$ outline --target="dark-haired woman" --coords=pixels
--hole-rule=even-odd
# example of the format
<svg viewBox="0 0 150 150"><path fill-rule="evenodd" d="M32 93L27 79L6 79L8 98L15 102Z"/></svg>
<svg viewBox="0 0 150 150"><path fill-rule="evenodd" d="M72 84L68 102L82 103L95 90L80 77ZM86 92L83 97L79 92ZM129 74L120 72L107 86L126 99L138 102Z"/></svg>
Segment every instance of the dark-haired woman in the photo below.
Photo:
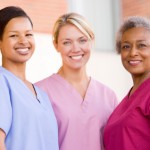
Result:
<svg viewBox="0 0 150 150"><path fill-rule="evenodd" d="M31 20L27 14L19 7L9 6L11 7L6 7L0 10L0 49L2 56L2 66L0 66L0 150L58 150L57 125L56 119L50 102L47 95L38 88L28 81L25 74L26 67L26 63L30 58L34 51L34 42L33 25Z"/></svg>

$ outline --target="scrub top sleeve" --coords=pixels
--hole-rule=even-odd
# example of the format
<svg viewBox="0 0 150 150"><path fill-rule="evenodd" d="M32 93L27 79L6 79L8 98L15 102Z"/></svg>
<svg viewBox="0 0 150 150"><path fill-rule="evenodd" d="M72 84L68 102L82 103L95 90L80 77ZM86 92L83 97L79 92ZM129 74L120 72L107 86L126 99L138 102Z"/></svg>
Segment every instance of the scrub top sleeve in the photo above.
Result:
<svg viewBox="0 0 150 150"><path fill-rule="evenodd" d="M110 103L108 105L114 110L119 103L118 97L117 96L114 90L113 90L108 87L107 87L105 92L109 99L108 102Z"/></svg>
<svg viewBox="0 0 150 150"><path fill-rule="evenodd" d="M12 119L12 111L11 102L10 95L9 91L10 92L8 84L6 79L4 79L0 74L0 127L6 134L6 136L10 128Z"/></svg>
<svg viewBox="0 0 150 150"><path fill-rule="evenodd" d="M117 97L115 93L114 92L112 96L113 98L113 104L114 110L116 107L119 103L118 97Z"/></svg>

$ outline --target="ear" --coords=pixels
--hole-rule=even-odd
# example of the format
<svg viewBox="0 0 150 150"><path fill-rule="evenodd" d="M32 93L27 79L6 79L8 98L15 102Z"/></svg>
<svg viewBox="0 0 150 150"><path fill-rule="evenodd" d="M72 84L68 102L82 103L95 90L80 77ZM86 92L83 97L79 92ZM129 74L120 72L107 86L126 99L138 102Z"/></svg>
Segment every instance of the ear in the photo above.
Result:
<svg viewBox="0 0 150 150"><path fill-rule="evenodd" d="M58 43L57 45L56 41L53 41L53 44L57 52L59 52L58 47Z"/></svg>

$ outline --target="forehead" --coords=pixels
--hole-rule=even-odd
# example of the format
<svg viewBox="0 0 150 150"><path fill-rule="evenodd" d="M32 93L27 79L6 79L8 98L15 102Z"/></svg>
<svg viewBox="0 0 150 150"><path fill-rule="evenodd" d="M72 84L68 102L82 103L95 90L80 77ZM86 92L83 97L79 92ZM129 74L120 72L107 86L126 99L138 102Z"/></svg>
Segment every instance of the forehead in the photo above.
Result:
<svg viewBox="0 0 150 150"><path fill-rule="evenodd" d="M80 31L82 30L79 30L76 26L71 24L68 24L60 28L59 33L59 37L70 36L80 35L81 37L81 35L84 36L84 34Z"/></svg>
<svg viewBox="0 0 150 150"><path fill-rule="evenodd" d="M8 31L15 30L28 30L26 29L31 30L32 28L32 27L31 23L28 18L24 17L18 17L11 19L7 24L5 27L5 31L10 30Z"/></svg>
<svg viewBox="0 0 150 150"><path fill-rule="evenodd" d="M132 28L124 32L122 36L122 43L124 40L128 40L126 41L131 40L146 40L150 39L150 30L147 29L142 27L138 27L136 28Z"/></svg>

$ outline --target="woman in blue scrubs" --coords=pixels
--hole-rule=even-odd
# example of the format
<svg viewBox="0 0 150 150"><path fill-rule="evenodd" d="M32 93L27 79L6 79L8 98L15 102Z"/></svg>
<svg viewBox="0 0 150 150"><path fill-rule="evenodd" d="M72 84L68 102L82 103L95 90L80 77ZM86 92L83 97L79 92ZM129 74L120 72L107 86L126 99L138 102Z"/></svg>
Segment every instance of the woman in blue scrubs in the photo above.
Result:
<svg viewBox="0 0 150 150"><path fill-rule="evenodd" d="M0 150L58 150L57 124L55 116L49 99L47 95L27 80L25 72L26 68L26 63L32 55L35 47L33 29L33 25L31 20L27 14L19 7L10 6L4 8L0 10L0 49L2 56L2 66L0 66Z"/></svg>

